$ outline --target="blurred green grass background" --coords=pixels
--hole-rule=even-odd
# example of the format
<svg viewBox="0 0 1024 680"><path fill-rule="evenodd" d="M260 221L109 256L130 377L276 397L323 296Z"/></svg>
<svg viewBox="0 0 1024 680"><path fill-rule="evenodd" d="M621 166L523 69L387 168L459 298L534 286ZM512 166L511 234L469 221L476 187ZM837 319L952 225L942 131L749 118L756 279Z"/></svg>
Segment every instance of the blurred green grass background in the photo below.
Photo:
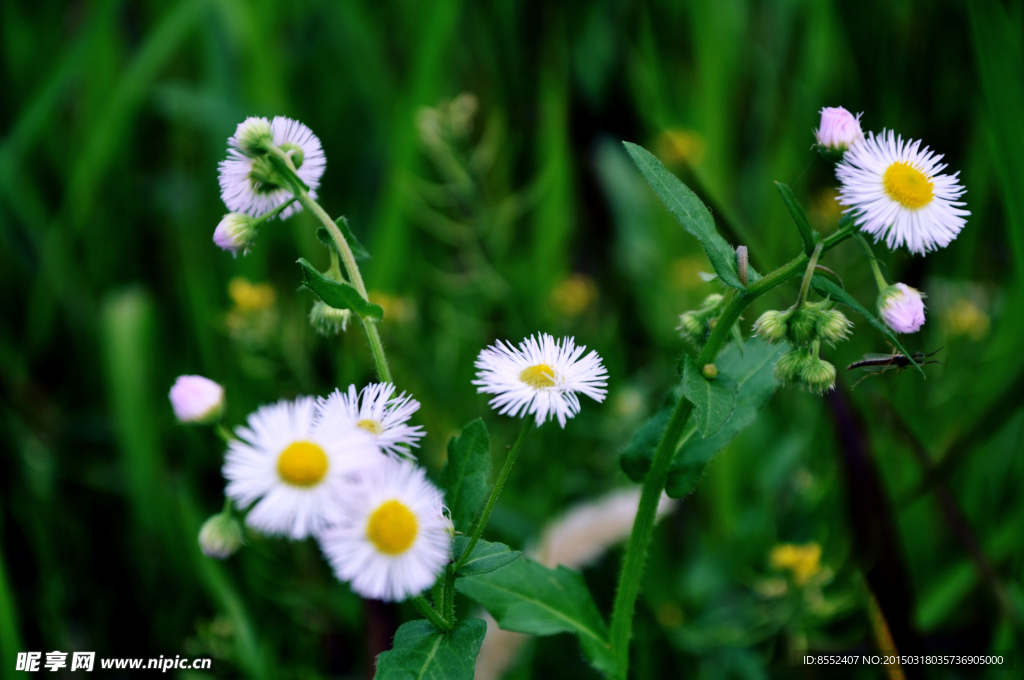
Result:
<svg viewBox="0 0 1024 680"><path fill-rule="evenodd" d="M372 366L358 329L334 340L314 336L305 319L313 300L298 289L298 256L327 265L308 214L266 227L251 255L232 259L210 242L223 209L216 180L227 138L246 115L295 116L320 135L329 161L319 196L329 213L345 214L374 257L363 266L369 286L388 314L381 328L397 383L422 401L423 464L438 471L447 439L472 417L485 417L499 457L516 424L492 413L471 386L475 353L495 338L519 339L537 330L570 335L603 354L612 376L606 403L590 404L563 430L547 425L530 441L488 531L516 547L531 543L551 517L578 502L626 484L617 453L666 395L684 347L674 329L678 316L717 288L700 280L707 261L646 186L618 143L622 138L650 147L709 203L727 240L750 247L752 264L764 273L792 257L801 242L771 181L790 183L821 231L838 218L831 168L809 151L821 106L864 112L864 129L892 128L941 152L968 188L969 224L953 245L926 258L880 252L889 276L927 292L930 319L909 347L940 352L925 381L911 372L842 385L839 403L784 387L754 425L723 452L697 490L658 529L639 607L633 648L635 677L791 678L787 649L874 649L861 574L870 581L893 630L938 653L1014 649L1024 627L1024 484L1022 389L1024 234L1024 7L1018 2L749 0L624 2L366 2L198 0L3 3L0 117L0 365L3 447L0 457L0 665L11 677L18 650L95 650L99 656L212 656L217 677L288 678L363 677L371 670L366 633L381 621L329 573L315 546L258 538L224 564L202 557L195 540L200 523L222 505L221 444L210 432L176 426L165 395L178 373L201 373L226 385L232 426L262 402L372 381ZM594 677L573 647L557 636L530 644L511 677ZM802 584L769 564L776 544L811 542L823 547L816 581ZM868 307L874 302L873 280L856 246L847 243L826 261ZM584 572L603 612L609 612L621 552L613 551ZM880 336L855 315L856 335L828 357L841 368L866 352L889 351ZM908 669L908 677L1007 677L1004 670ZM790 305L796 287L784 287L754 306L744 329L762 310ZM859 449L836 414L845 402L853 410ZM401 606L383 613L384 628L415 614ZM868 461L881 486L853 473L857 461ZM906 577L906 589L881 593L876 582ZM863 667L847 677L879 677Z"/></svg>

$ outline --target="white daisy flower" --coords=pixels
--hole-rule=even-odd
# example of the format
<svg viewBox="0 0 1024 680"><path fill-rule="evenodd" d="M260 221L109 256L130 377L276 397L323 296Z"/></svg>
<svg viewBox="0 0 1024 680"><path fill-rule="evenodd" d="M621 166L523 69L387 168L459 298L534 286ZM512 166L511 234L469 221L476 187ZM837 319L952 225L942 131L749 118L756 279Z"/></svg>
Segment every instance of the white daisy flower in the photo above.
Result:
<svg viewBox="0 0 1024 680"><path fill-rule="evenodd" d="M474 364L479 370L473 384L478 386L478 392L497 395L488 403L502 414L520 417L532 413L538 426L555 416L563 429L567 420L579 413L580 405L576 392L580 392L599 402L606 396L607 372L595 350L580 358L586 348L575 344L574 338L566 337L558 341L546 333L525 339L517 349L502 340L483 350Z"/></svg>
<svg viewBox="0 0 1024 680"><path fill-rule="evenodd" d="M420 403L404 393L394 397L395 385L388 383L371 383L357 394L355 385L350 385L346 393L336 390L325 399L319 398L319 408L325 421L338 420L361 428L372 435L380 449L386 453L401 455L406 453L405 446L416 447L425 433L421 426L411 426L406 423L420 407Z"/></svg>
<svg viewBox="0 0 1024 680"><path fill-rule="evenodd" d="M405 459L388 459L386 463L358 475L357 480L344 487L336 496L338 512L336 521L318 535L321 547L339 580L350 582L353 590L366 598L397 602L418 594L433 585L450 559L450 547L453 530L451 522L445 514L442 493L427 480L423 469Z"/></svg>
<svg viewBox="0 0 1024 680"><path fill-rule="evenodd" d="M281 181L266 155L246 155L252 152L247 133L259 123L267 123L265 118L256 119L250 118L240 124L236 134L228 140L228 158L220 163L220 181L222 199L231 212L241 212L258 218L293 198L291 191ZM326 159L319 139L308 127L294 120L278 116L269 123L275 145L290 154L298 176L309 188L309 196L314 199L326 164ZM284 219L301 210L301 205L295 203L281 212L280 218Z"/></svg>
<svg viewBox="0 0 1024 680"><path fill-rule="evenodd" d="M890 130L879 135L870 134L867 138L853 144L835 170L841 182L839 202L854 212L857 225L877 241L884 239L890 249L905 246L912 252L922 254L948 245L964 227L969 211L961 209L966 203L958 200L966 191L959 181L958 172L951 175L939 174L948 166L939 162L943 156L921 147L921 141L904 141Z"/></svg>
<svg viewBox="0 0 1024 680"><path fill-rule="evenodd" d="M223 475L228 481L225 493L242 509L255 503L245 519L250 526L265 533L302 539L326 525L330 508L331 489L353 472L379 464L386 459L371 437L364 431L345 421L335 419L329 421L318 418L315 398L301 397L293 401L286 400L259 408L247 418L247 427L236 427L237 439L230 443L223 468Z"/></svg>
<svg viewBox="0 0 1024 680"><path fill-rule="evenodd" d="M886 288L879 296L878 304L880 315L888 326L897 333L913 333L918 331L925 322L925 309L921 292L903 283L896 283Z"/></svg>

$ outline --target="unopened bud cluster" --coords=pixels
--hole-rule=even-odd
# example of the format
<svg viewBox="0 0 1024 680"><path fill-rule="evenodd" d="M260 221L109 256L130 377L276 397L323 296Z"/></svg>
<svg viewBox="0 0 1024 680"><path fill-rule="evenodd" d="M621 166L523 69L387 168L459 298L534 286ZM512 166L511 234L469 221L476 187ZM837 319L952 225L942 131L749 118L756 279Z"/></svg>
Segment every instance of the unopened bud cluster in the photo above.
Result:
<svg viewBox="0 0 1024 680"><path fill-rule="evenodd" d="M707 335L714 326L720 314L724 299L721 294L712 294L706 298L698 309L686 312L680 316L680 322L677 328L683 337L697 344L703 342Z"/></svg>
<svg viewBox="0 0 1024 680"><path fill-rule="evenodd" d="M770 310L761 315L754 325L754 333L771 344L787 339L793 347L780 358L775 367L775 377L784 382L801 382L810 390L820 393L833 388L836 375L835 366L819 357L819 352L822 342L833 345L849 336L852 324L843 313L831 307L829 300L814 303L808 303L783 311Z"/></svg>
<svg viewBox="0 0 1024 680"><path fill-rule="evenodd" d="M330 306L320 300L316 300L310 312L309 317L310 324L319 334L329 337L347 330L347 326L352 316L352 311L347 309L338 309Z"/></svg>

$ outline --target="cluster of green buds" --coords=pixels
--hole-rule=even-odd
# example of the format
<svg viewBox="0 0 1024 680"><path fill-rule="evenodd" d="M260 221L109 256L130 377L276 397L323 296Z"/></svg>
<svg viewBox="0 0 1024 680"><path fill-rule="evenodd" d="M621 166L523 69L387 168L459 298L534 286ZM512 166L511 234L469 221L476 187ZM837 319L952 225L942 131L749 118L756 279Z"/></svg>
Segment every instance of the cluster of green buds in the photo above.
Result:
<svg viewBox="0 0 1024 680"><path fill-rule="evenodd" d="M680 316L680 322L677 328L682 336L696 344L703 342L707 335L714 327L721 313L724 297L720 294L712 294L703 301L698 309L686 312Z"/></svg>
<svg viewBox="0 0 1024 680"><path fill-rule="evenodd" d="M852 324L828 299L813 303L804 302L784 311L770 310L761 315L754 325L754 333L771 344L787 339L793 347L780 358L775 367L775 377L784 382L800 382L813 392L821 393L833 387L836 376L835 366L819 357L819 353L822 342L833 345L849 336Z"/></svg>

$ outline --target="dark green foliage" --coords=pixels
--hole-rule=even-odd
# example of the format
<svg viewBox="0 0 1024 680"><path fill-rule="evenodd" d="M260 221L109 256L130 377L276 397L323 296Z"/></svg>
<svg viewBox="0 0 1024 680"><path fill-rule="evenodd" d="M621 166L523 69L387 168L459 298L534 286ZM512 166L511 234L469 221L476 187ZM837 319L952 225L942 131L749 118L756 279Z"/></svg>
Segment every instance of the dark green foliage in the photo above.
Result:
<svg viewBox="0 0 1024 680"><path fill-rule="evenodd" d="M349 283L334 281L327 278L304 258L300 258L298 262L302 267L302 280L304 285L315 293L328 305L337 309L350 309L361 317L373 321L379 321L383 319L383 310L380 306L367 301Z"/></svg>
<svg viewBox="0 0 1024 680"><path fill-rule="evenodd" d="M468 532L473 524L490 488L491 462L490 441L486 426L482 420L478 419L466 425L460 435L449 440L447 461L440 475L440 486L445 493L445 502L450 512L457 531Z"/></svg>
<svg viewBox="0 0 1024 680"><path fill-rule="evenodd" d="M393 650L381 653L377 660L376 680L471 680L474 676L475 661L487 629L486 623L479 619L468 619L458 622L450 632L442 633L425 620L410 621L400 626L395 635Z"/></svg>

